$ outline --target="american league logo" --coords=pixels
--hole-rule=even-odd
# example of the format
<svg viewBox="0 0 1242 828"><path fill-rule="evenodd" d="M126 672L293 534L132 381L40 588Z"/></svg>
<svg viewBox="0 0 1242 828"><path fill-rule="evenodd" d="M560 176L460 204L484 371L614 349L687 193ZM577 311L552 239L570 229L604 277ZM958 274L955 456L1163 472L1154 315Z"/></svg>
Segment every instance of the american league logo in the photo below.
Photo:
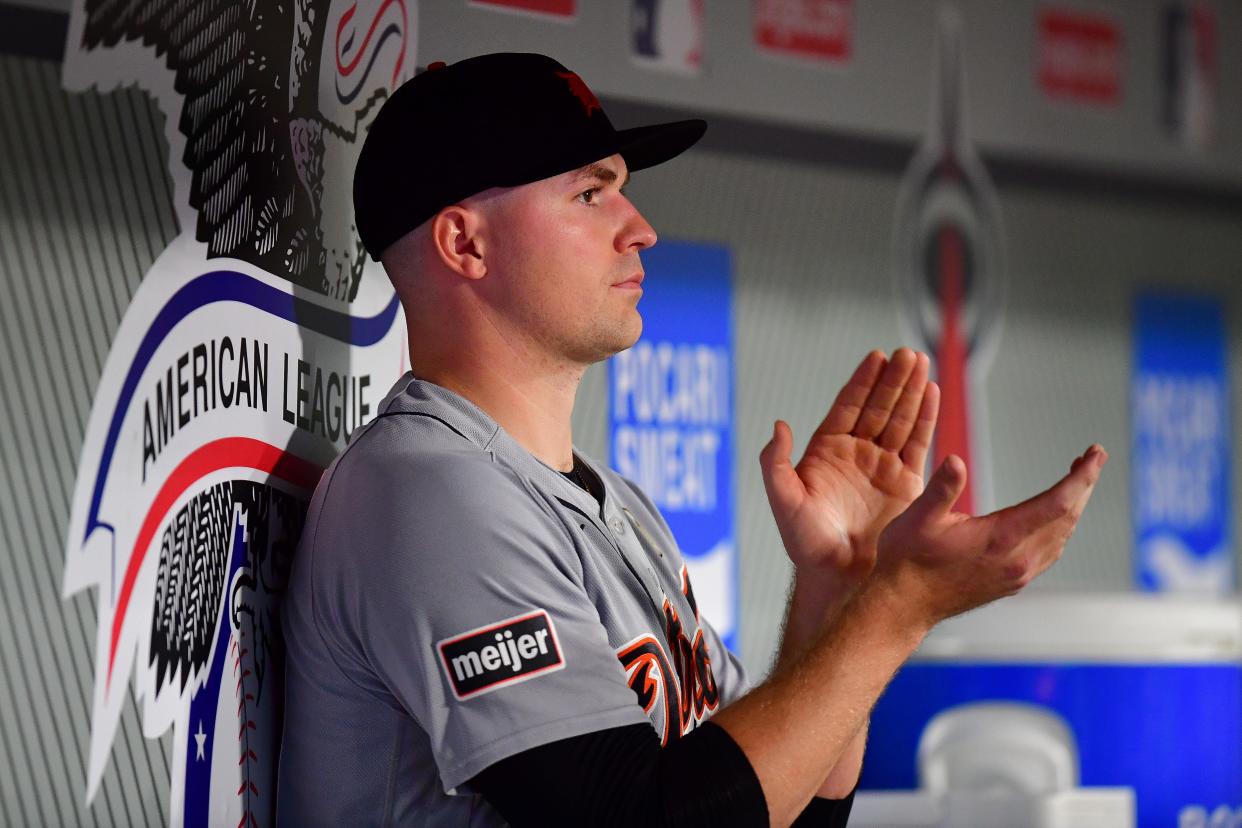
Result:
<svg viewBox="0 0 1242 828"><path fill-rule="evenodd" d="M218 0L77 0L71 13L63 84L73 92L139 85L163 111L179 234L143 275L113 340L95 393L79 462L65 552L64 595L96 589L98 618L86 801L94 799L107 766L123 708L136 703L147 739L172 731L170 818L175 825L263 826L273 821L283 665L278 606L307 503L320 474L406 366L405 331L396 296L380 268L367 260L352 220L351 176L366 129L388 94L414 71L416 0L299 0L247 3Z"/></svg>

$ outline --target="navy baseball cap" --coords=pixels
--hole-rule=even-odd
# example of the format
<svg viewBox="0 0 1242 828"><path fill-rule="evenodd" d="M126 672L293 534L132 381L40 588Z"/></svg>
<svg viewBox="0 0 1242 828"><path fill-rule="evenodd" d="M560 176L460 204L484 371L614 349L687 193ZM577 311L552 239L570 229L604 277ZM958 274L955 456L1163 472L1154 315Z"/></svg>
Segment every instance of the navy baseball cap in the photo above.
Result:
<svg viewBox="0 0 1242 828"><path fill-rule="evenodd" d="M496 53L466 59L450 65L436 63L398 88L384 104L369 129L357 162L353 187L355 219L361 242L376 261L388 246L448 206L489 188L517 186L568 172L619 152L630 170L644 169L671 159L693 145L704 134L706 123L698 118L616 131L594 95L580 77L546 55L523 53Z"/></svg>

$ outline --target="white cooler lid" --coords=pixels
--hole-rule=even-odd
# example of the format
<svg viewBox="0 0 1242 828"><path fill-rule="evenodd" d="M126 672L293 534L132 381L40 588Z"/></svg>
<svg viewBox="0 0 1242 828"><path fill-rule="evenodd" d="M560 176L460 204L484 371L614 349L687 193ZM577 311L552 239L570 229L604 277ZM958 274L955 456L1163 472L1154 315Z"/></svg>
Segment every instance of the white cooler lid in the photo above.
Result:
<svg viewBox="0 0 1242 828"><path fill-rule="evenodd" d="M926 662L965 661L1127 663L1229 663L1242 665L1242 600L1194 596L1175 596L1140 593L1093 593L1033 591L1002 600L941 623L927 638L912 660Z"/></svg>

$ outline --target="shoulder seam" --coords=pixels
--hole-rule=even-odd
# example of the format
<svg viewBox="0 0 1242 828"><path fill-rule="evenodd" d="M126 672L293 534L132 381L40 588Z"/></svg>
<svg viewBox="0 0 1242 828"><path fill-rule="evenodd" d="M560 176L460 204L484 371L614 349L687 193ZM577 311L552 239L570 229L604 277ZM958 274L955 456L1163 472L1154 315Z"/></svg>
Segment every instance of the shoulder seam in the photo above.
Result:
<svg viewBox="0 0 1242 828"><path fill-rule="evenodd" d="M373 696L370 690L359 684L340 664L333 647L326 637L322 629L317 604L316 551L319 525L322 520L324 506L327 501L334 483L337 469L346 456L361 440L376 422L383 417L392 416L399 412L377 414L366 426L367 431L360 435L358 441L351 441L336 459L336 465L331 467L313 529L306 527L312 532L308 545L310 572L310 612L311 624L320 640L329 659L344 678L360 690Z"/></svg>
<svg viewBox="0 0 1242 828"><path fill-rule="evenodd" d="M327 483L317 516L313 533L310 539L308 551L310 555L310 609L311 623L324 648L325 653L333 665L344 678L360 690L369 693L367 689L361 686L341 665L337 659L332 643L327 639L322 629L317 607L316 568L316 551L318 527L322 519L323 506L327 499L335 479L335 467ZM349 451L352 445L346 448L341 457Z"/></svg>

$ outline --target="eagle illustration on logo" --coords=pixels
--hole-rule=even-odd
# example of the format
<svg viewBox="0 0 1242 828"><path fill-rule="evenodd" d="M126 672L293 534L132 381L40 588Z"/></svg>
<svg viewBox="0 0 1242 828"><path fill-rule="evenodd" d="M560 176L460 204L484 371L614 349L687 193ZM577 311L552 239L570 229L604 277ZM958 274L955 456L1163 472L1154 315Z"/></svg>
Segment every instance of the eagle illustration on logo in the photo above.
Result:
<svg viewBox="0 0 1242 828"><path fill-rule="evenodd" d="M127 696L138 705L146 738L173 730L171 823L263 826L273 821L283 664L278 608L309 498L320 475L406 366L405 333L397 298L381 269L368 260L352 220L352 171L367 128L389 93L414 70L415 0L301 0L243 3L208 0L77 0L71 12L63 82L70 91L106 91L135 83L154 98L163 112L179 234L145 274L116 332L95 394L79 461L65 551L64 596L97 589L98 623L86 802L100 787Z"/></svg>

